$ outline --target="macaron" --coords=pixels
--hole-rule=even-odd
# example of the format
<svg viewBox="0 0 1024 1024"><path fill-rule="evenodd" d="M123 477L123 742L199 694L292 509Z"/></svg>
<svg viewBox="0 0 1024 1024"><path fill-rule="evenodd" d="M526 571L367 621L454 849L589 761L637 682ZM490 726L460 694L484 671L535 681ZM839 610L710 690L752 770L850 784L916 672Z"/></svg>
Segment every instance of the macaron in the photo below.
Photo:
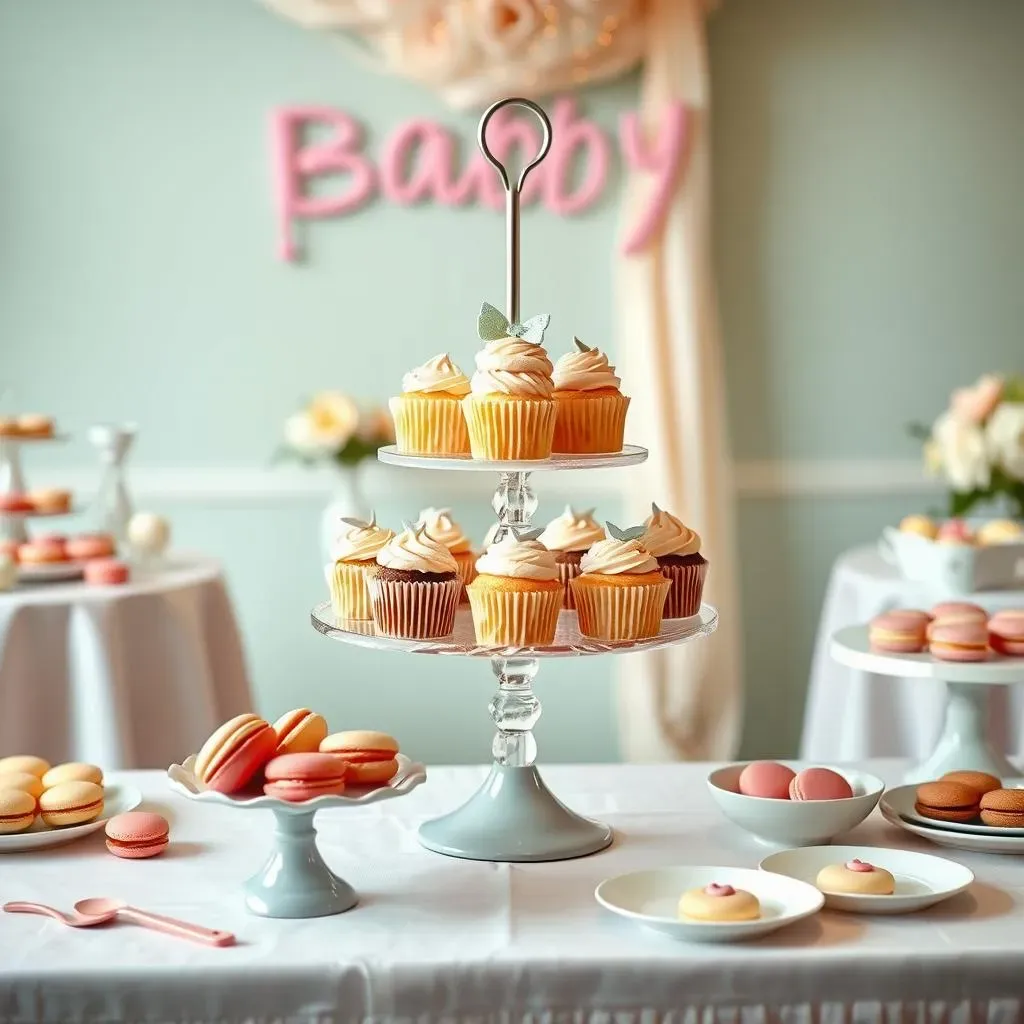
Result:
<svg viewBox="0 0 1024 1024"><path fill-rule="evenodd" d="M284 714L274 723L273 728L277 737L276 755L319 751L320 744L328 734L327 722L322 716L306 708L298 708Z"/></svg>
<svg viewBox="0 0 1024 1024"><path fill-rule="evenodd" d="M0 834L10 834L24 831L32 825L36 815L36 800L28 793L19 789L1 789L0 794Z"/></svg>
<svg viewBox="0 0 1024 1024"><path fill-rule="evenodd" d="M69 762L51 768L42 776L42 785L44 789L49 789L55 786L66 782L77 781L90 782L100 787L103 783L103 772L99 767L90 764L77 762Z"/></svg>
<svg viewBox="0 0 1024 1024"><path fill-rule="evenodd" d="M915 810L922 816L938 820L964 823L972 821L978 817L981 795L972 787L963 783L954 781L937 781L920 784L916 791Z"/></svg>
<svg viewBox="0 0 1024 1024"><path fill-rule="evenodd" d="M81 781L71 781L62 783L44 791L39 800L39 813L46 824L55 827L83 824L97 818L102 813L104 802L104 793L102 788L94 783Z"/></svg>
<svg viewBox="0 0 1024 1024"><path fill-rule="evenodd" d="M938 526L931 518L925 515L914 514L906 517L899 523L899 530L902 532L915 534L934 541L938 531Z"/></svg>
<svg viewBox="0 0 1024 1024"><path fill-rule="evenodd" d="M41 414L30 413L17 416L16 423L18 435L24 437L50 437L54 431L54 421L52 417Z"/></svg>
<svg viewBox="0 0 1024 1024"><path fill-rule="evenodd" d="M115 546L112 538L107 534L85 534L69 538L66 543L66 551L70 559L84 561L96 558L107 558L113 556L115 552Z"/></svg>
<svg viewBox="0 0 1024 1024"><path fill-rule="evenodd" d="M386 783L398 772L397 755L399 748L397 741L386 733L368 730L350 730L329 735L320 744L321 752L341 754L350 765L346 780L349 785L380 785Z"/></svg>
<svg viewBox="0 0 1024 1024"><path fill-rule="evenodd" d="M744 795L762 798L788 800L790 785L796 773L786 766L773 761L755 761L745 766L741 772L738 781L739 792Z"/></svg>
<svg viewBox="0 0 1024 1024"><path fill-rule="evenodd" d="M982 621L959 621L939 620L932 623L929 629L929 650L934 657L944 661L955 662L973 662L986 660L988 656L988 643L989 635L986 623Z"/></svg>
<svg viewBox="0 0 1024 1024"><path fill-rule="evenodd" d="M37 801L44 789L44 784L38 776L24 772L7 772L0 775L0 790L17 789L28 793Z"/></svg>
<svg viewBox="0 0 1024 1024"><path fill-rule="evenodd" d="M999 778L984 772L971 770L955 770L944 774L939 781L950 781L959 783L969 786L981 796L988 792L1000 789L1003 785Z"/></svg>
<svg viewBox="0 0 1024 1024"><path fill-rule="evenodd" d="M34 510L40 514L60 514L69 512L71 502L71 492L65 489L55 488L46 488L29 492L27 496L32 503Z"/></svg>
<svg viewBox="0 0 1024 1024"><path fill-rule="evenodd" d="M266 795L292 802L300 802L324 795L341 794L345 788L345 781L350 765L341 754L311 752L278 755L266 765L264 791Z"/></svg>
<svg viewBox="0 0 1024 1024"><path fill-rule="evenodd" d="M960 519L950 519L940 525L936 535L936 543L951 545L971 545L974 541L973 532L968 524Z"/></svg>
<svg viewBox="0 0 1024 1024"><path fill-rule="evenodd" d="M1024 827L1024 789L999 789L985 793L980 802L980 816L983 823L990 826L1019 828Z"/></svg>
<svg viewBox="0 0 1024 1024"><path fill-rule="evenodd" d="M790 783L789 793L791 800L802 801L833 800L852 798L853 793L850 783L840 774L830 769L821 767L812 767L799 771Z"/></svg>
<svg viewBox="0 0 1024 1024"><path fill-rule="evenodd" d="M932 616L923 611L904 609L899 609L882 613L874 617L869 624L869 642L872 648L877 651L895 653L920 653L926 645L926 631Z"/></svg>
<svg viewBox="0 0 1024 1024"><path fill-rule="evenodd" d="M40 778L50 769L50 764L42 758L32 755L12 755L0 759L0 774L11 772L23 772L34 775Z"/></svg>
<svg viewBox="0 0 1024 1024"><path fill-rule="evenodd" d="M84 579L87 584L104 586L125 584L129 579L130 573L128 565L124 562L110 558L95 558L85 562L83 570Z"/></svg>
<svg viewBox="0 0 1024 1024"><path fill-rule="evenodd" d="M996 519L986 523L977 531L976 540L979 545L988 546L1011 543L1019 543L1024 542L1024 527L1016 521L1007 519Z"/></svg>
<svg viewBox="0 0 1024 1024"><path fill-rule="evenodd" d="M153 812L139 811L132 811L113 816L105 825L106 846L109 852L122 859L143 859L157 856L167 848L169 841L169 823L162 815Z"/></svg>
<svg viewBox="0 0 1024 1024"><path fill-rule="evenodd" d="M9 492L0 494L0 512L15 513L31 512L35 509L32 503L25 494L18 492Z"/></svg>
<svg viewBox="0 0 1024 1024"><path fill-rule="evenodd" d="M23 565L59 563L68 560L64 543L52 540L37 540L26 542L20 545L18 551L18 560Z"/></svg>
<svg viewBox="0 0 1024 1024"><path fill-rule="evenodd" d="M938 603L932 608L930 613L933 619L937 621L954 618L960 621L974 620L979 621L987 621L989 616L985 609L972 602L952 601Z"/></svg>
<svg viewBox="0 0 1024 1024"><path fill-rule="evenodd" d="M196 758L193 772L209 789L226 794L236 793L244 788L272 757L277 745L277 737L272 727L263 719L250 712L235 717L222 725L207 739Z"/></svg>
<svg viewBox="0 0 1024 1024"><path fill-rule="evenodd" d="M989 642L992 649L1004 655L1014 657L1024 657L1024 609L1005 609L994 614L988 622Z"/></svg>

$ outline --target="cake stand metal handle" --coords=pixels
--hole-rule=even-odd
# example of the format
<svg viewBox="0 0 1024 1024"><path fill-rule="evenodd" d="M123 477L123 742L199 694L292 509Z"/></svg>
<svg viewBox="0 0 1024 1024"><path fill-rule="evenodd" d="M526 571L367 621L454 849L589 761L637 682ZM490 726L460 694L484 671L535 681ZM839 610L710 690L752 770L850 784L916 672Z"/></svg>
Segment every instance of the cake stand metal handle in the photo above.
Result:
<svg viewBox="0 0 1024 1024"><path fill-rule="evenodd" d="M551 123L541 107L528 99L517 97L501 99L491 105L482 116L478 128L478 145L485 158L497 170L506 192L507 276L507 304L506 315L511 323L518 322L520 314L520 200L521 192L529 172L545 159L550 149L552 141ZM486 129L491 119L500 109L512 105L521 106L533 112L541 123L543 134L541 148L535 157L522 168L517 181L513 185L507 169L495 156L489 147L486 138Z"/></svg>

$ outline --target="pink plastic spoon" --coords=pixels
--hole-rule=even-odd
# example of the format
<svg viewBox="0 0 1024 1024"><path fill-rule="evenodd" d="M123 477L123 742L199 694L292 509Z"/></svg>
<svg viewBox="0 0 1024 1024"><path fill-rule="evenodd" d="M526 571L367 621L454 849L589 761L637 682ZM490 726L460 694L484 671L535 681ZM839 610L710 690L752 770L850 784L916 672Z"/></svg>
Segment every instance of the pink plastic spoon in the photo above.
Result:
<svg viewBox="0 0 1024 1024"><path fill-rule="evenodd" d="M204 927L129 906L124 901L111 898L88 898L76 902L74 909L80 917L96 923L115 917L174 936L191 940L218 947L235 945L235 936L229 932L208 929Z"/></svg>
<svg viewBox="0 0 1024 1024"><path fill-rule="evenodd" d="M55 908L39 903L19 901L4 903L3 910L9 913L24 913L37 914L51 917L70 927L83 928L103 924L111 921L115 918L117 913L116 909L101 913L90 913L77 912L73 914L67 914Z"/></svg>

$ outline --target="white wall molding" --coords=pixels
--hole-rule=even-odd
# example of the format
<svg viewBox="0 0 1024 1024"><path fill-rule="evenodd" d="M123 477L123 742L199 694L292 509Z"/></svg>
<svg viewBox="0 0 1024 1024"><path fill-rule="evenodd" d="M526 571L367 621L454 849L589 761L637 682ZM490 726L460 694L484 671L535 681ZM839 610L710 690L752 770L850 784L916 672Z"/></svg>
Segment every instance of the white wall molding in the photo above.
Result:
<svg viewBox="0 0 1024 1024"><path fill-rule="evenodd" d="M734 468L738 496L753 499L851 497L920 494L938 491L939 484L925 476L918 461L837 459L833 460L782 460L740 461ZM128 467L129 489L137 502L169 500L231 504L291 500L325 499L335 488L335 474L329 470L303 470L295 467L233 466ZM477 497L486 500L493 492L495 476L486 473L452 472L441 475L425 471L401 471L375 464L365 468L365 490L368 501L389 493L399 497L438 492L457 498ZM542 493L559 498L602 496L621 492L621 471L542 474L537 483ZM26 466L26 475L33 486L70 486L83 500L97 485L98 469L55 470L31 474Z"/></svg>

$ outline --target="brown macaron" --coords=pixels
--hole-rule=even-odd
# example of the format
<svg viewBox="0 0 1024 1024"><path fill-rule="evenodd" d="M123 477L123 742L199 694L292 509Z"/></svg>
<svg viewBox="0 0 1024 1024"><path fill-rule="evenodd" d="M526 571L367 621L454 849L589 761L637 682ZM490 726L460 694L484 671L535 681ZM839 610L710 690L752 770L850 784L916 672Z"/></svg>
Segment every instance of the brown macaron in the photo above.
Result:
<svg viewBox="0 0 1024 1024"><path fill-rule="evenodd" d="M980 771L966 770L956 770L944 774L940 781L950 781L965 784L976 790L980 796L1003 787L1000 779L992 775Z"/></svg>
<svg viewBox="0 0 1024 1024"><path fill-rule="evenodd" d="M1024 789L999 789L988 792L982 797L980 816L983 824L999 827L1024 828Z"/></svg>
<svg viewBox="0 0 1024 1024"><path fill-rule="evenodd" d="M978 817L980 794L970 786L954 781L935 781L921 784L917 787L915 809L918 814L931 819L963 823L973 821Z"/></svg>

